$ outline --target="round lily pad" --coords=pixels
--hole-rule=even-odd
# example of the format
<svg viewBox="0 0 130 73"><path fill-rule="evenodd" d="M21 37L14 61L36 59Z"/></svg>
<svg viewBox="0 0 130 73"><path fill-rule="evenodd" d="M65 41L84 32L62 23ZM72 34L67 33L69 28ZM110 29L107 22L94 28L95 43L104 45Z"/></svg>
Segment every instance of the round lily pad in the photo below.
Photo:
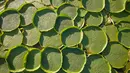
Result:
<svg viewBox="0 0 130 73"><path fill-rule="evenodd" d="M108 44L106 48L102 53L103 55L111 65L113 68L123 68L128 60L128 50L123 46L119 43L117 42L112 42Z"/></svg>
<svg viewBox="0 0 130 73"><path fill-rule="evenodd" d="M28 54L26 58L26 61L25 66L27 71L34 71L40 68L41 58L41 54L40 50L39 50L36 48L31 48L31 49Z"/></svg>
<svg viewBox="0 0 130 73"><path fill-rule="evenodd" d="M3 11L0 15L2 19L2 22L1 27L2 31L7 31L5 32L9 31L7 32L14 30L19 27L20 21L20 17L19 13L15 10L6 10L4 11Z"/></svg>
<svg viewBox="0 0 130 73"><path fill-rule="evenodd" d="M79 48L65 48L62 50L63 56L63 63L62 67L65 72L68 73L80 73L83 69L86 62L86 57L85 52L84 52Z"/></svg>
<svg viewBox="0 0 130 73"><path fill-rule="evenodd" d="M23 44L30 46L32 46L38 43L40 38L41 33L38 31L38 29L31 24L31 25L23 27L24 32L23 33L24 38L23 39Z"/></svg>
<svg viewBox="0 0 130 73"><path fill-rule="evenodd" d="M120 43L129 48L130 47L130 43L129 45L130 41L129 41L130 37L129 34L130 36L130 29L124 29L120 31L119 31L118 35L118 39Z"/></svg>
<svg viewBox="0 0 130 73"><path fill-rule="evenodd" d="M64 29L69 27L74 26L74 22L73 21L70 17L64 16L59 16L56 21L56 23L55 27L56 31L60 32L64 30Z"/></svg>
<svg viewBox="0 0 130 73"><path fill-rule="evenodd" d="M113 13L118 13L123 11L124 9L125 11L125 5L127 0L106 0L106 10Z"/></svg>
<svg viewBox="0 0 130 73"><path fill-rule="evenodd" d="M111 67L109 63L103 58L103 56L95 54L96 55L90 55L87 59L87 61L83 71L80 73L111 73Z"/></svg>
<svg viewBox="0 0 130 73"><path fill-rule="evenodd" d="M105 0L82 0L82 3L84 7L85 8L90 12L99 12L103 10L105 6Z"/></svg>
<svg viewBox="0 0 130 73"><path fill-rule="evenodd" d="M54 30L50 30L52 31L44 32L41 34L40 43L42 47L51 47L58 48L62 46L62 44L60 40L60 35ZM50 41L51 41L51 42L50 43Z"/></svg>
<svg viewBox="0 0 130 73"><path fill-rule="evenodd" d="M34 16L33 21L34 25L41 31L47 31L53 29L54 26L56 21L57 15L52 9L47 8L43 8L43 9L38 10Z"/></svg>
<svg viewBox="0 0 130 73"><path fill-rule="evenodd" d="M24 70L26 68L24 67L25 61L25 56L27 55L28 51L26 47L22 46L18 46L14 48L13 48L8 52L7 57L8 58L6 58L9 65L10 71L13 72L20 72Z"/></svg>
<svg viewBox="0 0 130 73"><path fill-rule="evenodd" d="M74 19L77 15L77 8L74 6L70 4L65 4L61 5L58 9L58 14L61 15L63 14L64 15L71 17L71 19Z"/></svg>
<svg viewBox="0 0 130 73"><path fill-rule="evenodd" d="M103 21L103 17L101 13L91 13L93 12L89 13L91 12L87 13L85 17L86 21L86 24L89 26L99 26Z"/></svg>
<svg viewBox="0 0 130 73"><path fill-rule="evenodd" d="M61 36L61 40L63 45L69 47L74 46L80 43L81 43L83 37L83 33L82 30L81 30L76 27L72 27L68 28L63 31L62 30Z"/></svg>
<svg viewBox="0 0 130 73"><path fill-rule="evenodd" d="M42 58L41 63L41 67L45 72L52 73L54 72L55 73L59 71L62 65L62 52L61 54L60 50L54 48L48 47L43 50L42 51L42 55L41 56Z"/></svg>
<svg viewBox="0 0 130 73"><path fill-rule="evenodd" d="M8 63L7 62L4 58L0 58L0 73L9 73Z"/></svg>
<svg viewBox="0 0 130 73"><path fill-rule="evenodd" d="M100 53L106 48L108 40L106 35L104 31L100 28L96 26L87 26L89 27L85 27L82 31L84 32L84 34L82 42L84 48L84 50L85 48L89 55L90 54L96 54Z"/></svg>
<svg viewBox="0 0 130 73"><path fill-rule="evenodd" d="M24 6L20 9L19 13L20 12L23 18L22 25L28 25L32 23L32 20L33 16L37 9L35 9L37 8L32 5L34 4L29 4L31 3L27 4L23 5Z"/></svg>
<svg viewBox="0 0 130 73"><path fill-rule="evenodd" d="M57 8L58 7L63 3L66 1L64 0L50 0L52 5Z"/></svg>

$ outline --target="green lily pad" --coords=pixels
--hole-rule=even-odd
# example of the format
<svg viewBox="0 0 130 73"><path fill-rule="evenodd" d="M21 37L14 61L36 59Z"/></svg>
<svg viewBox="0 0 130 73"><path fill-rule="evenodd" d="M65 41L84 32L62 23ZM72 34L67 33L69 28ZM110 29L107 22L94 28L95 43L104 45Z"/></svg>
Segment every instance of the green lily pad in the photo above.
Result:
<svg viewBox="0 0 130 73"><path fill-rule="evenodd" d="M88 11L83 8L79 8L78 11L78 16L82 17L86 17L84 16L86 15Z"/></svg>
<svg viewBox="0 0 130 73"><path fill-rule="evenodd" d="M58 14L60 15L64 14L62 15L67 15L68 16L72 18L70 19L74 19L77 15L78 13L77 12L77 8L74 6L70 4L65 4L61 5L58 9Z"/></svg>
<svg viewBox="0 0 130 73"><path fill-rule="evenodd" d="M20 17L19 13L15 10L7 10L3 11L0 15L2 19L2 22L1 27L2 31L10 31L14 30L19 27L20 21Z"/></svg>
<svg viewBox="0 0 130 73"><path fill-rule="evenodd" d="M124 30L124 28L126 28L130 29L130 22L120 22L120 23L115 26L117 26L119 31Z"/></svg>
<svg viewBox="0 0 130 73"><path fill-rule="evenodd" d="M83 71L80 73L111 73L111 67L107 61L100 55L95 55L97 54L93 55L90 55L87 59L87 61Z"/></svg>
<svg viewBox="0 0 130 73"><path fill-rule="evenodd" d="M36 13L33 19L33 22L36 27L41 31L47 31L53 29L54 26L56 21L57 16L55 12L51 9L47 8L42 8L44 9L39 9Z"/></svg>
<svg viewBox="0 0 130 73"><path fill-rule="evenodd" d="M23 27L24 32L23 33L24 39L23 40L23 44L30 46L32 46L38 43L40 38L41 33L38 31L38 29L31 24L31 25Z"/></svg>
<svg viewBox="0 0 130 73"><path fill-rule="evenodd" d="M106 10L112 13L118 13L123 11L124 9L125 11L125 5L127 0L106 0Z"/></svg>
<svg viewBox="0 0 130 73"><path fill-rule="evenodd" d="M78 28L82 28L83 27L85 23L85 19L78 16L77 16L74 21L75 26L80 27Z"/></svg>
<svg viewBox="0 0 130 73"><path fill-rule="evenodd" d="M87 11L92 12L99 12L103 10L105 6L105 0L82 0L82 5L83 3L84 9L85 7Z"/></svg>
<svg viewBox="0 0 130 73"><path fill-rule="evenodd" d="M44 32L43 32L40 39L40 43L42 47L51 47L58 48L62 46L62 44L60 40L60 35L54 30L50 30L52 31ZM50 41L51 41L51 42L50 43Z"/></svg>
<svg viewBox="0 0 130 73"><path fill-rule="evenodd" d="M32 20L33 16L37 9L31 4L27 4L23 5L23 6L20 10L20 12L23 18L22 25L28 25L32 23Z"/></svg>
<svg viewBox="0 0 130 73"><path fill-rule="evenodd" d="M69 2L70 4L75 6L78 7L82 7L82 1L80 0L69 0Z"/></svg>
<svg viewBox="0 0 130 73"><path fill-rule="evenodd" d="M125 10L130 13L130 2L127 2L126 5Z"/></svg>
<svg viewBox="0 0 130 73"><path fill-rule="evenodd" d="M42 58L41 63L42 69L46 72L51 73L55 73L59 71L62 65L62 52L61 54L60 50L53 48L48 47L43 50L42 51Z"/></svg>
<svg viewBox="0 0 130 73"><path fill-rule="evenodd" d="M129 45L130 41L129 40L130 38L129 34L130 36L130 29L125 29L120 31L119 31L118 35L118 39L120 43L127 47L130 47L130 43Z"/></svg>
<svg viewBox="0 0 130 73"><path fill-rule="evenodd" d="M46 6L40 2L35 1L31 3L37 8L42 8Z"/></svg>
<svg viewBox="0 0 130 73"><path fill-rule="evenodd" d="M55 27L56 31L60 32L64 30L65 28L69 27L74 26L74 22L72 21L70 17L63 16L59 16L56 21L56 23Z"/></svg>
<svg viewBox="0 0 130 73"><path fill-rule="evenodd" d="M88 26L89 27L85 27L83 30L84 34L82 42L84 49L86 49L86 51L90 54L96 54L100 53L106 48L108 40L106 35L104 31L100 28L96 26Z"/></svg>
<svg viewBox="0 0 130 73"><path fill-rule="evenodd" d="M63 3L66 1L64 0L50 0L52 5L57 8L58 7Z"/></svg>
<svg viewBox="0 0 130 73"><path fill-rule="evenodd" d="M27 48L23 46L18 46L12 49L8 52L7 58L6 58L9 65L10 71L13 72L20 72L24 70L26 68L24 67L25 61L25 57L28 52Z"/></svg>
<svg viewBox="0 0 130 73"><path fill-rule="evenodd" d="M128 60L128 50L119 43L117 42L112 42L108 44L106 48L103 52L102 55L103 53L103 55L111 65L113 68L123 68Z"/></svg>
<svg viewBox="0 0 130 73"><path fill-rule="evenodd" d="M118 41L117 34L118 34L118 30L116 26L112 25L107 25L103 27L103 29L106 33L108 37L110 42L113 41Z"/></svg>
<svg viewBox="0 0 130 73"><path fill-rule="evenodd" d="M74 46L80 43L81 43L83 37L83 33L81 29L80 31L77 27L72 27L68 28L63 31L62 30L61 36L61 40L63 45L69 47Z"/></svg>
<svg viewBox="0 0 130 73"><path fill-rule="evenodd" d="M86 57L85 52L84 52L79 48L65 48L62 50L63 56L63 63L62 67L65 72L68 73L80 73L83 69L86 62Z"/></svg>
<svg viewBox="0 0 130 73"><path fill-rule="evenodd" d="M41 0L43 4L48 5L52 4L51 3L50 0Z"/></svg>
<svg viewBox="0 0 130 73"><path fill-rule="evenodd" d="M101 13L89 13L91 12L87 13L85 17L86 21L86 24L89 26L99 26L103 21L103 17Z"/></svg>
<svg viewBox="0 0 130 73"><path fill-rule="evenodd" d="M8 63L7 62L4 58L0 58L0 73L9 73Z"/></svg>
<svg viewBox="0 0 130 73"><path fill-rule="evenodd" d="M25 66L27 71L34 71L40 68L41 59L41 55L40 50L39 50L36 48L31 48L31 49L28 54L26 58L26 61Z"/></svg>

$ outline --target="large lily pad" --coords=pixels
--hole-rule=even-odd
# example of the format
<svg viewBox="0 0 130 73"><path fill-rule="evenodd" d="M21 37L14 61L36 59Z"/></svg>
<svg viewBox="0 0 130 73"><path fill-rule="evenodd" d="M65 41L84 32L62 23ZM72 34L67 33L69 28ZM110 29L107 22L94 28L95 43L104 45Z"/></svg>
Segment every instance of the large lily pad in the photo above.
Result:
<svg viewBox="0 0 130 73"><path fill-rule="evenodd" d="M23 18L22 25L28 25L32 23L32 20L33 16L37 9L31 4L27 4L23 5L23 6L20 10L20 12Z"/></svg>
<svg viewBox="0 0 130 73"><path fill-rule="evenodd" d="M125 11L125 5L127 0L106 0L106 10L113 13L118 13L123 11L124 9Z"/></svg>
<svg viewBox="0 0 130 73"><path fill-rule="evenodd" d="M129 34L130 36L130 29L125 29L120 31L119 31L118 35L118 39L120 43L127 47L130 47L130 43L129 45L130 41L129 40L130 38Z"/></svg>
<svg viewBox="0 0 130 73"><path fill-rule="evenodd" d="M107 61L100 55L95 55L97 54L93 55L90 55L87 59L87 61L83 71L80 73L111 73L111 67Z"/></svg>
<svg viewBox="0 0 130 73"><path fill-rule="evenodd" d="M103 10L105 6L105 0L82 0L82 3L85 9L86 8L88 11L93 12L99 12Z"/></svg>
<svg viewBox="0 0 130 73"><path fill-rule="evenodd" d="M62 65L62 53L57 49L48 47L46 48L42 51L42 58L41 63L42 69L46 72L53 73L54 72L55 73L59 71Z"/></svg>
<svg viewBox="0 0 130 73"><path fill-rule="evenodd" d="M20 21L20 17L19 13L15 10L7 10L3 11L0 15L2 19L2 22L1 27L2 31L10 31L14 30L19 27Z"/></svg>
<svg viewBox="0 0 130 73"><path fill-rule="evenodd" d="M47 8L43 8L45 9L41 9L37 11L33 19L33 22L37 28L41 31L46 31L50 30L54 27L56 20L57 16L55 12L51 9Z"/></svg>
<svg viewBox="0 0 130 73"><path fill-rule="evenodd" d="M25 57L28 52L27 48L23 46L18 46L12 49L8 52L7 58L6 58L9 65L10 71L13 72L20 72L24 70L26 68L24 67L25 61Z"/></svg>
<svg viewBox="0 0 130 73"><path fill-rule="evenodd" d="M25 45L32 46L38 43L40 38L41 33L38 31L38 29L31 24L31 25L23 27L24 33L23 31L23 35L24 37L23 42Z"/></svg>
<svg viewBox="0 0 130 73"><path fill-rule="evenodd" d="M34 71L38 69L39 67L40 69L41 58L41 54L40 50L39 50L36 48L31 48L31 49L28 54L26 58L26 62L25 66L27 71Z"/></svg>
<svg viewBox="0 0 130 73"><path fill-rule="evenodd" d="M8 63L7 62L4 58L0 58L0 73L9 73Z"/></svg>
<svg viewBox="0 0 130 73"><path fill-rule="evenodd" d="M112 42L108 44L106 48L103 52L102 55L103 53L103 55L111 65L113 68L123 68L128 60L128 50L119 43L117 42Z"/></svg>
<svg viewBox="0 0 130 73"><path fill-rule="evenodd" d="M64 45L68 47L77 45L77 44L81 43L83 37L83 33L82 30L81 30L76 27L72 27L65 29L61 34L61 40L63 44Z"/></svg>
<svg viewBox="0 0 130 73"><path fill-rule="evenodd" d="M86 56L84 52L79 48L65 48L62 50L63 56L63 63L62 67L65 72L68 73L80 73L83 69L86 62Z"/></svg>
<svg viewBox="0 0 130 73"><path fill-rule="evenodd" d="M102 52L105 48L107 44L108 40L106 35L104 31L100 28L96 26L88 26L90 27L86 27L83 29L84 35L82 42L83 46L89 54L97 54Z"/></svg>

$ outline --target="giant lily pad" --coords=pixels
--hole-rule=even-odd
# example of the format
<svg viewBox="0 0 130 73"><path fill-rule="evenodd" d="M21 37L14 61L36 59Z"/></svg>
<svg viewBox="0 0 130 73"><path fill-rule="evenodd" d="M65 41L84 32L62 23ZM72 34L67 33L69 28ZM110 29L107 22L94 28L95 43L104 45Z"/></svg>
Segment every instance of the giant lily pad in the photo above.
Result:
<svg viewBox="0 0 130 73"><path fill-rule="evenodd" d="M130 29L125 29L120 31L119 31L118 35L118 39L120 43L127 47L130 47L130 43L129 45L130 41L129 40L130 38L129 34L130 36Z"/></svg>
<svg viewBox="0 0 130 73"><path fill-rule="evenodd" d="M3 11L0 15L2 19L2 22L1 27L2 31L10 31L14 30L19 27L20 21L20 17L19 13L15 10L7 10Z"/></svg>
<svg viewBox="0 0 130 73"><path fill-rule="evenodd" d="M9 73L8 63L7 62L4 58L0 58L0 73Z"/></svg>
<svg viewBox="0 0 130 73"><path fill-rule="evenodd" d="M111 66L109 64L102 56L98 55L94 54L96 55L90 55L87 59L87 61L83 71L80 73L111 73Z"/></svg>
<svg viewBox="0 0 130 73"><path fill-rule="evenodd" d="M88 26L90 27L86 27L83 29L84 35L82 42L83 46L87 51L89 54L96 54L100 53L104 50L106 46L108 41L107 38L107 37L104 31L101 31L103 30L96 26Z"/></svg>
<svg viewBox="0 0 130 73"><path fill-rule="evenodd" d="M37 28L41 31L46 31L50 30L54 27L57 16L55 12L51 9L47 8L43 8L45 9L41 9L37 11L34 17L33 22Z"/></svg>
<svg viewBox="0 0 130 73"><path fill-rule="evenodd" d="M31 49L28 54L26 58L26 62L25 66L27 71L34 71L38 69L39 67L40 69L41 58L41 54L39 50L35 48L31 48Z"/></svg>
<svg viewBox="0 0 130 73"><path fill-rule="evenodd" d="M125 11L125 5L127 0L106 0L106 7L107 11L114 13L118 13L123 11L124 9Z"/></svg>
<svg viewBox="0 0 130 73"><path fill-rule="evenodd" d="M42 51L42 58L41 63L42 69L46 72L53 73L54 72L55 73L60 70L60 69L62 65L62 53L57 49L48 47L43 50Z"/></svg>
<svg viewBox="0 0 130 73"><path fill-rule="evenodd" d="M25 45L32 46L38 43L40 38L40 34L41 34L36 27L34 27L31 23L31 25L23 27L24 33L23 31L23 35L24 37L23 42Z"/></svg>
<svg viewBox="0 0 130 73"><path fill-rule="evenodd" d="M20 72L24 70L26 68L24 67L25 61L25 57L28 52L27 48L23 46L18 46L12 49L8 52L7 58L6 58L9 65L10 71L13 72Z"/></svg>
<svg viewBox="0 0 130 73"><path fill-rule="evenodd" d="M86 62L86 56L84 52L79 48L65 48L62 50L63 56L63 67L62 65L63 70L67 73L80 73L83 69Z"/></svg>
<svg viewBox="0 0 130 73"><path fill-rule="evenodd" d="M81 43L83 37L83 33L82 30L81 30L76 27L72 27L65 29L61 34L61 40L63 44L64 45L68 47L77 45L77 44Z"/></svg>
<svg viewBox="0 0 130 73"><path fill-rule="evenodd" d="M54 30L50 30L52 31L44 32L43 32L40 39L40 43L42 47L53 47L58 48L62 46L62 44L60 40L60 35Z"/></svg>
<svg viewBox="0 0 130 73"><path fill-rule="evenodd" d="M92 12L99 12L103 10L105 6L105 0L82 0L82 2L83 6L89 11Z"/></svg>
<svg viewBox="0 0 130 73"><path fill-rule="evenodd" d="M109 63L110 63L113 68L123 68L128 60L128 50L119 43L117 42L112 42L108 44L106 48L103 52L103 56L105 56L105 57Z"/></svg>

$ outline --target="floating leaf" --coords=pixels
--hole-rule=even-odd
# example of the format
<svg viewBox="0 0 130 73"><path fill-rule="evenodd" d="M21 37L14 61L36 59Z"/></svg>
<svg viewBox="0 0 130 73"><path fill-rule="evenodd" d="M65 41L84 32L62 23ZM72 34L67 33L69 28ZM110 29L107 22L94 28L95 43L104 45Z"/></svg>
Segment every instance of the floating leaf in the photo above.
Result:
<svg viewBox="0 0 130 73"><path fill-rule="evenodd" d="M23 18L22 25L28 25L32 23L32 20L33 16L37 9L31 4L27 4L23 5L23 6L20 10L20 12Z"/></svg>
<svg viewBox="0 0 130 73"><path fill-rule="evenodd" d="M82 28L83 27L85 23L85 19L78 16L77 16L74 21L75 25L76 26L80 28Z"/></svg>
<svg viewBox="0 0 130 73"><path fill-rule="evenodd" d="M37 8L42 8L46 6L40 2L34 1L36 2L31 3Z"/></svg>
<svg viewBox="0 0 130 73"><path fill-rule="evenodd" d="M68 47L77 45L77 44L81 43L83 36L83 32L76 27L72 27L65 29L61 34L61 40L63 44L64 45Z"/></svg>
<svg viewBox="0 0 130 73"><path fill-rule="evenodd" d="M50 0L40 0L44 3L42 4L49 5L51 4Z"/></svg>
<svg viewBox="0 0 130 73"><path fill-rule="evenodd" d="M58 14L60 15L64 14L62 15L66 15L72 18L73 20L77 15L77 8L74 6L70 4L65 4L61 5L58 9Z"/></svg>
<svg viewBox="0 0 130 73"><path fill-rule="evenodd" d="M78 16L83 17L87 14L88 11L83 8L79 8L78 11Z"/></svg>
<svg viewBox="0 0 130 73"><path fill-rule="evenodd" d="M51 9L47 8L43 8L45 9L41 9L37 11L34 17L33 21L36 27L41 31L46 31L50 30L54 27L57 16L55 12Z"/></svg>
<svg viewBox="0 0 130 73"><path fill-rule="evenodd" d="M128 28L129 30L130 26L130 22L120 22L120 23L115 26L117 26L119 31L122 30L124 30L124 28Z"/></svg>
<svg viewBox="0 0 130 73"><path fill-rule="evenodd" d="M58 7L63 3L64 3L64 0L51 0L51 4L55 7L57 8Z"/></svg>
<svg viewBox="0 0 130 73"><path fill-rule="evenodd" d="M31 24L31 25L23 27L24 33L23 31L23 35L24 37L23 42L25 45L32 46L38 43L40 38L41 33L38 31L38 29Z"/></svg>
<svg viewBox="0 0 130 73"><path fill-rule="evenodd" d="M63 70L67 73L80 73L83 69L86 62L86 57L85 53L81 50L79 49L81 48L65 48L62 50L63 56L63 67L62 65Z"/></svg>
<svg viewBox="0 0 130 73"><path fill-rule="evenodd" d="M85 17L86 19L86 24L89 26L99 26L103 21L103 17L101 13L89 13L91 12L87 13Z"/></svg>
<svg viewBox="0 0 130 73"><path fill-rule="evenodd" d="M19 13L15 10L6 10L2 12L0 16L1 16L2 20L2 22L1 27L2 31L10 31L14 30L19 27L20 21L20 17Z"/></svg>
<svg viewBox="0 0 130 73"><path fill-rule="evenodd" d="M93 55L90 55L87 59L87 61L83 71L80 73L111 73L111 67L107 61L100 55L95 55L97 54Z"/></svg>
<svg viewBox="0 0 130 73"><path fill-rule="evenodd" d="M107 37L105 33L104 34L104 30L103 32L102 29L96 26L88 26L90 27L86 27L83 29L84 35L82 42L83 45L85 49L86 49L89 54L96 54L100 53L104 50L106 46L108 41L107 42Z"/></svg>
<svg viewBox="0 0 130 73"><path fill-rule="evenodd" d="M8 63L7 62L4 58L0 58L0 73L9 73Z"/></svg>
<svg viewBox="0 0 130 73"><path fill-rule="evenodd" d="M13 72L20 72L24 70L26 68L24 67L25 61L25 57L28 52L27 48L23 46L18 46L14 48L9 51L7 57L7 61L9 65L10 71Z"/></svg>
<svg viewBox="0 0 130 73"><path fill-rule="evenodd" d="M118 13L123 11L124 9L125 11L125 5L127 0L106 0L106 10L113 13Z"/></svg>
<svg viewBox="0 0 130 73"><path fill-rule="evenodd" d="M106 48L103 52L102 55L103 53L103 55L111 65L113 68L123 68L128 60L128 50L119 43L117 42L112 42L108 44Z"/></svg>
<svg viewBox="0 0 130 73"><path fill-rule="evenodd" d="M60 69L62 65L62 54L59 50L54 48L48 48L50 47L46 48L42 51L42 58L41 63L42 69L46 72L53 73L54 72L55 73L60 70Z"/></svg>
<svg viewBox="0 0 130 73"><path fill-rule="evenodd" d="M34 71L38 69L39 68L40 68L41 59L41 55L40 50L39 50L36 48L31 48L31 49L28 54L26 58L26 62L25 66L27 71Z"/></svg>
<svg viewBox="0 0 130 73"><path fill-rule="evenodd" d="M42 47L51 47L58 48L62 46L62 44L60 40L60 35L54 30L50 30L52 31L44 32L41 34L40 43ZM50 43L50 41L51 41L51 42Z"/></svg>
<svg viewBox="0 0 130 73"><path fill-rule="evenodd" d="M82 3L81 0L69 0L69 2L70 4L75 6L78 7L82 7Z"/></svg>
<svg viewBox="0 0 130 73"><path fill-rule="evenodd" d="M88 11L93 12L99 12L103 10L105 6L105 0L82 0L82 3L85 9L86 8Z"/></svg>

